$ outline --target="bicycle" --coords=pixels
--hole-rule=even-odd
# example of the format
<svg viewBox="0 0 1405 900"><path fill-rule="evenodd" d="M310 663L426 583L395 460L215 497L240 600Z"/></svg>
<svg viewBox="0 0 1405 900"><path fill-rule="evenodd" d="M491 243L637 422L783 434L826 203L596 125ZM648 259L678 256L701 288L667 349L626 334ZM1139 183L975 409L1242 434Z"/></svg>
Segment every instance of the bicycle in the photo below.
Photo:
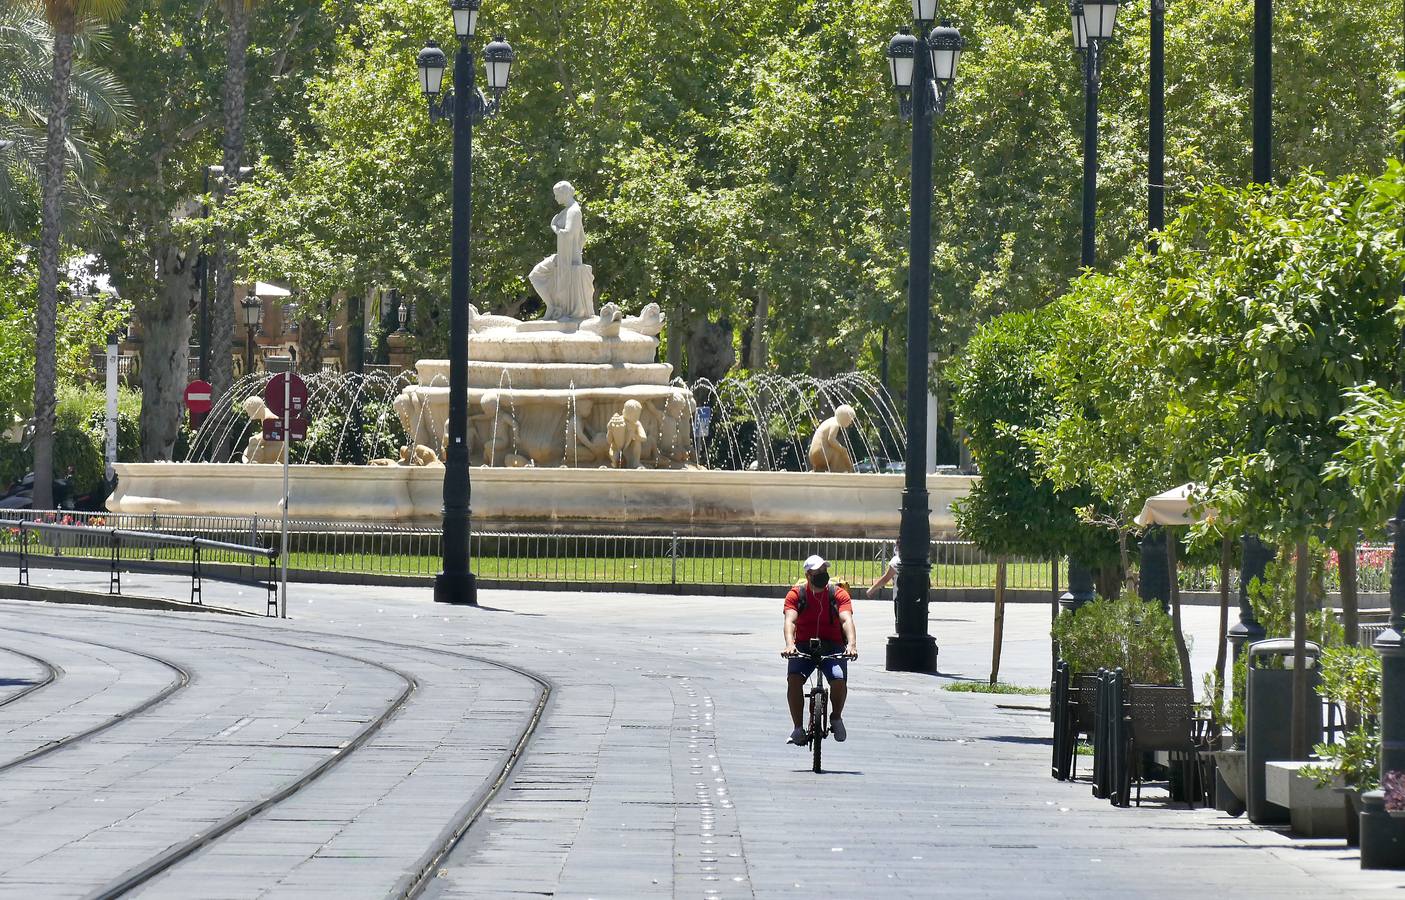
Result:
<svg viewBox="0 0 1405 900"><path fill-rule="evenodd" d="M793 654L786 654L787 658L798 658L807 657L816 664L813 673L814 682L806 696L808 700L808 723L806 739L812 747L813 772L821 773L822 739L830 733L829 710L829 692L823 672L823 662L849 658L846 653L823 654L823 642L818 638L811 638L805 651L798 650Z"/></svg>

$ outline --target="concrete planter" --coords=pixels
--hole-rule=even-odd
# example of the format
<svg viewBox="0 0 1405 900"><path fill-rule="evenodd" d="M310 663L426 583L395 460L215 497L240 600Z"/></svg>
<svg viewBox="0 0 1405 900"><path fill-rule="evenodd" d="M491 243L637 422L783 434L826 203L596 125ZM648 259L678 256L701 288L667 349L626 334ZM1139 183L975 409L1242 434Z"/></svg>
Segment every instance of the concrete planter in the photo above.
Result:
<svg viewBox="0 0 1405 900"><path fill-rule="evenodd" d="M1230 749L1211 752L1218 774L1237 800L1242 804L1245 800L1247 788L1247 751Z"/></svg>

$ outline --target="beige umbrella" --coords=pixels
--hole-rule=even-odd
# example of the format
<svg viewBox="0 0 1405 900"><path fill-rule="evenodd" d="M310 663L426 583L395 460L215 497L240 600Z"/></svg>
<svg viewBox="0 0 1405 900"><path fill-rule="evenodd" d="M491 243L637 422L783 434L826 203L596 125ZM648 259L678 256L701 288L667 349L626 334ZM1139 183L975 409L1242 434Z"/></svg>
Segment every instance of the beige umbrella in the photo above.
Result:
<svg viewBox="0 0 1405 900"><path fill-rule="evenodd" d="M1217 513L1213 508L1202 506L1196 507L1192 500L1204 494L1204 486L1193 483L1187 483L1147 499L1141 511L1133 521L1140 526L1160 525L1166 527L1187 526L1215 520ZM1176 541L1174 536L1168 532L1166 542L1167 562L1170 586L1172 614L1178 655L1182 669L1184 686L1189 699L1194 703L1194 692L1188 651L1183 634L1179 586L1177 574ZM1221 599L1221 632L1217 670L1222 685L1228 610L1228 573L1229 545L1227 537L1222 546Z"/></svg>
<svg viewBox="0 0 1405 900"><path fill-rule="evenodd" d="M1154 496L1146 500L1142 509L1134 521L1138 525L1186 526L1215 520L1217 514L1216 509L1202 506L1198 515L1192 511L1192 499L1196 494L1203 495L1206 489L1201 485L1191 482Z"/></svg>

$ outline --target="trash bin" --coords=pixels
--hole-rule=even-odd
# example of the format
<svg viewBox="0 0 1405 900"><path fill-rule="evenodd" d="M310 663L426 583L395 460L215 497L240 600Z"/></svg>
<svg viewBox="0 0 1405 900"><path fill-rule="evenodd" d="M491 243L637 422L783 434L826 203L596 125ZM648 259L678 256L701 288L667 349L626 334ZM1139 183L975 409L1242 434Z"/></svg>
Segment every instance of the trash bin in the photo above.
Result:
<svg viewBox="0 0 1405 900"><path fill-rule="evenodd" d="M1256 824L1282 824L1289 822L1289 809L1267 801L1265 787L1266 762L1291 759L1292 684L1294 659L1293 639L1271 639L1254 643L1249 646L1248 675L1246 690L1246 735L1247 771L1245 804L1251 821ZM1322 708L1320 702L1311 702L1306 713L1311 745L1322 740ZM1319 678L1317 663L1322 648L1314 642L1307 642L1306 651L1309 685L1314 697Z"/></svg>

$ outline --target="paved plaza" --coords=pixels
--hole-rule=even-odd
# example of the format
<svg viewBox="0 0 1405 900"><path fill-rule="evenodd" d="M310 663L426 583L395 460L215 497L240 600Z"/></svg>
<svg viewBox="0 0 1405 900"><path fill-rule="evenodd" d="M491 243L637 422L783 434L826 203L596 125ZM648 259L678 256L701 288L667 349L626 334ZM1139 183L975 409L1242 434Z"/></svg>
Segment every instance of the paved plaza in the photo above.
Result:
<svg viewBox="0 0 1405 900"><path fill-rule="evenodd" d="M1140 808L1117 809L1092 797L1087 784L1051 780L1047 697L949 693L944 684L988 676L992 607L980 604L934 605L932 626L941 647L939 677L883 672L883 645L893 623L887 603L857 602L861 657L853 666L847 743L825 742L826 773L812 774L807 751L785 745L779 600L574 593L485 591L478 609L434 605L427 590L293 585L289 621L2 601L0 612L0 898L130 895L161 898L424 897L1173 897L1228 894L1272 898L1396 895L1405 885L1405 874L1363 872L1341 841L1301 841L1207 809L1188 810L1153 787ZM1002 681L1044 684L1049 666L1047 605L1017 605L1008 610ZM1187 610L1198 672L1213 664L1214 610ZM207 602L261 612L262 593L207 584ZM131 576L123 584L129 593L182 597L179 579ZM34 583L106 590L105 575L42 571Z"/></svg>

